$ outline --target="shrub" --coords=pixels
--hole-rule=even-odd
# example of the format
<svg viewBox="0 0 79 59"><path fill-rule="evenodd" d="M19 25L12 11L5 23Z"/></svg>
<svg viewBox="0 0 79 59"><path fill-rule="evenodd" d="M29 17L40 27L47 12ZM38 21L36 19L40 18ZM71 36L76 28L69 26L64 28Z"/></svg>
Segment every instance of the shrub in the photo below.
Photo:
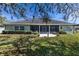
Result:
<svg viewBox="0 0 79 59"><path fill-rule="evenodd" d="M75 34L71 35L69 34L65 34L67 35L61 35L54 37L49 38L49 37L40 38L36 37L38 38L33 38L30 36L21 36L17 38L15 39L17 40L7 39L9 40L4 39L6 40L1 40L2 45L1 43L0 48L0 52L1 50L0 55L11 55L9 56L14 55L23 55L28 56L26 55L33 56L79 56L79 34ZM9 41L10 40L12 41ZM6 46L7 45L9 46Z"/></svg>
<svg viewBox="0 0 79 59"><path fill-rule="evenodd" d="M3 31L2 34L37 34L37 32L27 31L17 30L19 31Z"/></svg>
<svg viewBox="0 0 79 59"><path fill-rule="evenodd" d="M17 31L3 31L2 34L31 34L38 35L40 33L31 31L25 31L19 30Z"/></svg>
<svg viewBox="0 0 79 59"><path fill-rule="evenodd" d="M59 34L68 34L64 31L59 31Z"/></svg>
<svg viewBox="0 0 79 59"><path fill-rule="evenodd" d="M13 34L15 32L11 31L3 31L2 34L11 34L9 33Z"/></svg>
<svg viewBox="0 0 79 59"><path fill-rule="evenodd" d="M37 30L36 32L33 32L33 34L38 34Z"/></svg>

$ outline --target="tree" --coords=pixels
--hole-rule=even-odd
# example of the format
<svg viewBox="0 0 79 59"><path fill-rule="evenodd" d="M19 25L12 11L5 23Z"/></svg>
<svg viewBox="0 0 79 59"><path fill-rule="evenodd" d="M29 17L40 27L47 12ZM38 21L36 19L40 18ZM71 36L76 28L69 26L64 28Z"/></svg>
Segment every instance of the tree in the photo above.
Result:
<svg viewBox="0 0 79 59"><path fill-rule="evenodd" d="M14 16L18 18L23 17L24 18L28 17L25 15L28 14L28 9L30 13L31 12L35 13L31 15L37 17L39 15L43 18L47 18L45 17L49 18L47 17L51 18L52 17L48 14L52 13L50 14L57 13L61 13L63 15L63 19L66 20L70 19L68 18L71 17L72 17L72 20L74 20L74 23L79 16L79 6L78 8L79 4L77 3L49 3L51 4L43 3L31 4L27 4L23 3L25 4L11 3L7 4L5 3L1 3L0 6L0 11L1 13L0 14L4 11L10 14L10 16L11 14L13 19L13 15ZM33 9L34 9L34 10L33 11Z"/></svg>
<svg viewBox="0 0 79 59"><path fill-rule="evenodd" d="M7 18L0 16L0 24L3 24L6 20L5 19Z"/></svg>

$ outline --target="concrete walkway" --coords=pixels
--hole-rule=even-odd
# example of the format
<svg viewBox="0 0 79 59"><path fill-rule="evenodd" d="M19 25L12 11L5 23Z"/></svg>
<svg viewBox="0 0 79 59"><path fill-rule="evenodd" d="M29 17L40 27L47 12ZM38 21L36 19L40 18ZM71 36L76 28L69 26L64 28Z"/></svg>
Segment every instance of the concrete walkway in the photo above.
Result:
<svg viewBox="0 0 79 59"><path fill-rule="evenodd" d="M51 34L41 33L39 37L54 37L58 35L55 34Z"/></svg>

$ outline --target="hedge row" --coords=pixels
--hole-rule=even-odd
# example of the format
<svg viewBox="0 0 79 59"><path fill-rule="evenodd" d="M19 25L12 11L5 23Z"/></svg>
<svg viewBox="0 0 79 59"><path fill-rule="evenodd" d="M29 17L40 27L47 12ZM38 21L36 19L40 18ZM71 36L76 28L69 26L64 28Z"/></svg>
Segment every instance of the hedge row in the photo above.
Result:
<svg viewBox="0 0 79 59"><path fill-rule="evenodd" d="M59 34L68 34L64 31L59 31Z"/></svg>
<svg viewBox="0 0 79 59"><path fill-rule="evenodd" d="M38 34L38 32L29 31L25 31L19 30L21 31L3 31L2 34ZM62 31L57 32L60 34L66 34L66 32Z"/></svg>
<svg viewBox="0 0 79 59"><path fill-rule="evenodd" d="M2 34L38 34L38 32L26 31L3 31Z"/></svg>

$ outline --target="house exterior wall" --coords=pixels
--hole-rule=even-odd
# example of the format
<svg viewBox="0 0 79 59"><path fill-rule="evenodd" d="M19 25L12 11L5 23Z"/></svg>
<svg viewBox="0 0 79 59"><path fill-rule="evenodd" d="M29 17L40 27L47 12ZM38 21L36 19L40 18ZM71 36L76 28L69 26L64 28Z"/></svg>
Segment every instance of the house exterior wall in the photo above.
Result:
<svg viewBox="0 0 79 59"><path fill-rule="evenodd" d="M15 26L13 25L6 25L5 28L6 31L15 31ZM30 26L24 26L24 31L29 31L30 30ZM18 26L22 26L20 25L15 25Z"/></svg>
<svg viewBox="0 0 79 59"><path fill-rule="evenodd" d="M52 31L50 31L50 33L53 33L54 32L54 28L52 28L54 26L54 27L57 27L58 26L57 30L58 29L58 31L57 32L59 32L59 31L65 31L65 32L71 33L73 29L73 26L67 26L67 25L57 25L57 26L56 25L53 25L52 27L50 26L50 30L52 28ZM7 31L15 31L15 26L19 26L20 27L20 26L24 26L24 31L30 31L31 30L31 26L30 25L7 25L5 26L5 30L7 30ZM47 30L45 27L44 28L41 28L41 26L43 26L43 25L40 26L40 32L42 32L42 33L45 32L46 29L46 33L49 32L49 28L48 31ZM39 25L38 25L38 31L39 31ZM35 29L35 26L34 26L34 29ZM43 31L41 31L42 29ZM45 26L45 25L44 25ZM59 28L59 29L58 28ZM56 29L55 30L56 30Z"/></svg>
<svg viewBox="0 0 79 59"><path fill-rule="evenodd" d="M79 32L79 26L75 26L75 31Z"/></svg>
<svg viewBox="0 0 79 59"><path fill-rule="evenodd" d="M26 31L30 31L30 26L24 26L24 30Z"/></svg>
<svg viewBox="0 0 79 59"><path fill-rule="evenodd" d="M3 30L6 30L4 29L6 28L1 26L0 28L0 32L1 34Z"/></svg>
<svg viewBox="0 0 79 59"><path fill-rule="evenodd" d="M10 25L6 25L8 26L5 26L5 30L8 31L14 31L15 30L14 26Z"/></svg>
<svg viewBox="0 0 79 59"><path fill-rule="evenodd" d="M68 33L72 33L73 31L73 26L61 25L59 27L59 31L64 31Z"/></svg>

